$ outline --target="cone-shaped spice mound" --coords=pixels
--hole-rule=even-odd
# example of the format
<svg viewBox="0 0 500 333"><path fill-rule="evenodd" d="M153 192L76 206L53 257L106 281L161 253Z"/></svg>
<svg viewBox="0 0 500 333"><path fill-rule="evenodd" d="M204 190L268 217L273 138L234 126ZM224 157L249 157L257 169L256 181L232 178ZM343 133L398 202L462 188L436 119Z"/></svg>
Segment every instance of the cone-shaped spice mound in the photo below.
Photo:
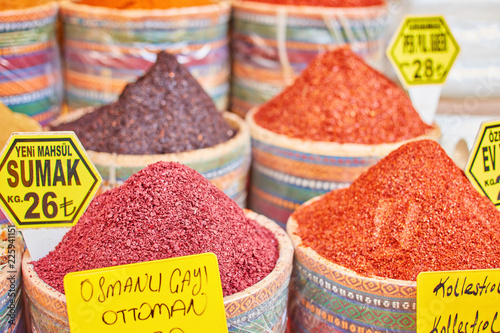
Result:
<svg viewBox="0 0 500 333"><path fill-rule="evenodd" d="M33 263L34 267L40 278L58 291L63 292L63 279L65 274L77 271L211 252L215 253L218 259L224 297L238 292L258 282L273 270L279 255L277 240L269 230L260 226L254 221L247 218L241 208L222 192L195 171L178 163L158 162L147 167L131 177L121 186L113 189L95 198L80 220L64 237L56 249L43 258Z"/></svg>
<svg viewBox="0 0 500 333"><path fill-rule="evenodd" d="M257 124L273 132L293 138L316 141L324 141L342 143L371 144L390 143L411 139L426 133L432 128L422 121L405 92L384 76L370 67L358 56L346 47L318 55L301 74L292 85L261 107L254 117Z"/></svg>
<svg viewBox="0 0 500 333"><path fill-rule="evenodd" d="M432 141L417 141L405 145L393 152L358 178L349 188L333 191L314 203L299 208L293 215L299 226L297 234L301 237L305 246L309 246L321 255L332 262L353 270L362 275L383 277L415 281L419 272L431 271L500 268L500 213L491 202L476 191L462 172L446 154L438 144Z"/></svg>
<svg viewBox="0 0 500 333"><path fill-rule="evenodd" d="M125 87L117 102L102 107L72 122L54 126L51 130L59 131L70 130L75 132L86 149L102 152L137 155L175 153L210 147L226 141L234 136L235 132L224 119L209 96L190 73L186 67L178 63L175 56L162 52L158 56L157 61L143 77Z"/></svg>

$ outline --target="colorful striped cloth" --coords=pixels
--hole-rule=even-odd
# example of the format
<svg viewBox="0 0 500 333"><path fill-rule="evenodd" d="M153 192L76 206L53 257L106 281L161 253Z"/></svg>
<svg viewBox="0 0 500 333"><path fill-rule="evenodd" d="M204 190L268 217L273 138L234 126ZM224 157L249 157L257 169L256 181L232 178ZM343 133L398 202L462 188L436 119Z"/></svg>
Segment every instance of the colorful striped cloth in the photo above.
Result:
<svg viewBox="0 0 500 333"><path fill-rule="evenodd" d="M0 101L14 111L30 115L42 124L48 123L58 115L61 109L62 91L62 84L59 54L55 31L58 7L57 3L48 3L48 4L25 9L0 11Z"/></svg>
<svg viewBox="0 0 500 333"><path fill-rule="evenodd" d="M176 55L180 63L184 64L210 95L221 110L227 107L229 86L228 82L230 72L228 38L227 34L230 6L226 3L195 7L176 8L161 10L127 10L89 6L67 2L60 5L64 29L64 46L66 90L67 103L70 110L90 106L106 104L115 101L126 84L135 80L146 72L156 59L156 53L163 50Z"/></svg>
<svg viewBox="0 0 500 333"><path fill-rule="evenodd" d="M233 29L232 34L233 66L231 110L243 116L252 108L257 106L277 95L284 87L292 82L317 54L342 45L349 44L353 50L371 63L376 63L382 60L384 55L383 35L385 31L388 13L385 5L380 6L349 8L336 8L278 5L237 0L233 4Z"/></svg>

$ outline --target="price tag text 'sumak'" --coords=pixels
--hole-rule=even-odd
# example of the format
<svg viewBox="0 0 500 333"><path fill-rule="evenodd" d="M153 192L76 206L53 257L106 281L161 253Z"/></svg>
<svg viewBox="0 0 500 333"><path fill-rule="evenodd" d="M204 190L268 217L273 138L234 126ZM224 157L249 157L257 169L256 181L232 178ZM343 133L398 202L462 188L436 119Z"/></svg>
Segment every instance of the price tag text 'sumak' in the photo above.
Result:
<svg viewBox="0 0 500 333"><path fill-rule="evenodd" d="M2 205L7 215L19 228L49 226L70 226L75 223L99 187L101 179L97 171L86 155L83 148L72 131L48 134L32 135L13 135L5 147L0 164L0 184L4 190L0 195Z"/></svg>

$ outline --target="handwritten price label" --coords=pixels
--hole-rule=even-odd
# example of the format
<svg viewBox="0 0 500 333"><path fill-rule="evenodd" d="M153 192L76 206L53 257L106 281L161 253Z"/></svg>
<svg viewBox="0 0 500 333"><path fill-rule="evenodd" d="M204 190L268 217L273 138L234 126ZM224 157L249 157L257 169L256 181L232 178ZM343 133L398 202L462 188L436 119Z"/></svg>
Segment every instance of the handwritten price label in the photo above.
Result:
<svg viewBox="0 0 500 333"><path fill-rule="evenodd" d="M500 269L493 270L481 270L438 272L425 272L418 275L417 280L417 333L458 333L462 332L475 333L489 333L500 332Z"/></svg>
<svg viewBox="0 0 500 333"><path fill-rule="evenodd" d="M70 227L76 223L98 189L102 179L73 132L50 132L48 133L13 133L6 145L0 158L0 202L7 216L19 228L60 227Z"/></svg>
<svg viewBox="0 0 500 333"><path fill-rule="evenodd" d="M140 332L149 333L164 333L227 332L227 326L217 259L213 253L203 254L113 267L72 273L65 275L64 282L71 333L85 332L132 333Z"/></svg>

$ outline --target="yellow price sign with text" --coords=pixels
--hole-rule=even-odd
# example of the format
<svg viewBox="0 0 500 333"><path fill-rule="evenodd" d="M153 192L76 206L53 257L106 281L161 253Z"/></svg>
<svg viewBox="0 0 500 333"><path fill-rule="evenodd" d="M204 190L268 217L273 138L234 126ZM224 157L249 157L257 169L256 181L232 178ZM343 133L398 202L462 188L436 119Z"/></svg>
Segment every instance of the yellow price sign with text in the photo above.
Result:
<svg viewBox="0 0 500 333"><path fill-rule="evenodd" d="M467 177L479 192L489 198L498 209L500 209L500 120L486 122L482 124L478 133L476 140L465 169L465 173Z"/></svg>
<svg viewBox="0 0 500 333"><path fill-rule="evenodd" d="M445 20L442 16L406 16L403 20L392 40L387 50L387 55L398 75L402 83L406 86L433 84L444 84L447 76L460 50L460 49L449 28Z"/></svg>
<svg viewBox="0 0 500 333"><path fill-rule="evenodd" d="M95 332L120 333L192 333L201 332L212 333L227 332L227 327L220 276L217 259L214 253L205 253L197 255L98 269L67 274L64 279L64 283L71 333Z"/></svg>
<svg viewBox="0 0 500 333"><path fill-rule="evenodd" d="M99 174L74 132L42 132L38 133L13 133L4 147L0 159L0 204L8 218L19 228L62 227L70 227L76 224L97 191L102 180Z"/></svg>
<svg viewBox="0 0 500 333"><path fill-rule="evenodd" d="M500 332L500 269L487 270L452 271L444 272L424 272L419 274L417 278L417 333L495 333Z"/></svg>

